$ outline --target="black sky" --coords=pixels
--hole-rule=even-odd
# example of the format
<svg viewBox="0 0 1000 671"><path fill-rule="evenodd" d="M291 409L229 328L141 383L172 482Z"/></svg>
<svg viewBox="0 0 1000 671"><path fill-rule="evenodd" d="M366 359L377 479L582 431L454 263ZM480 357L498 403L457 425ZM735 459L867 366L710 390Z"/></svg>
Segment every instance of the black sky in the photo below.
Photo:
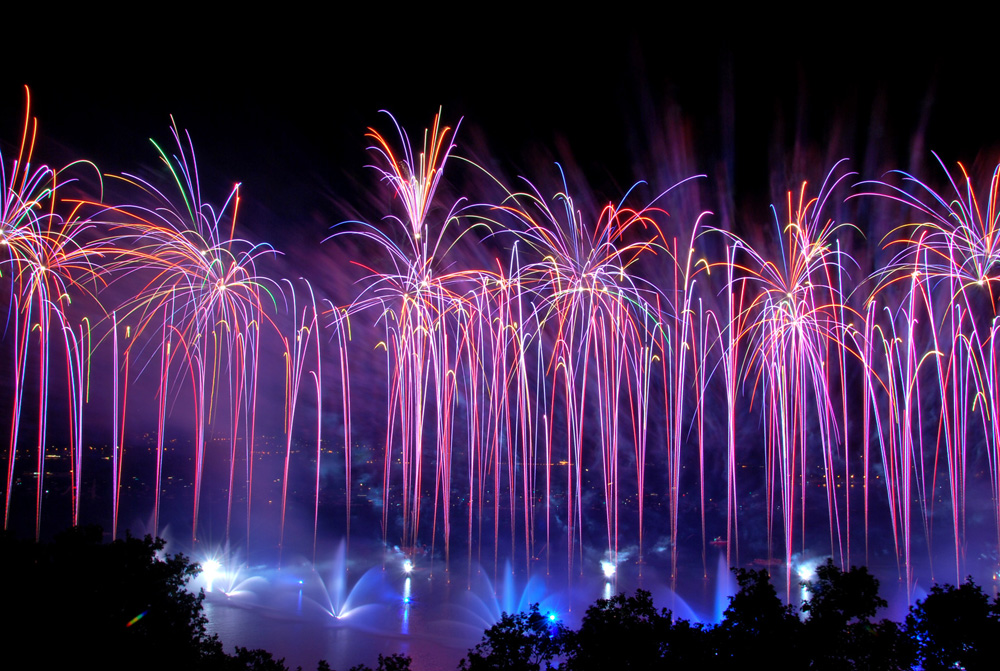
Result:
<svg viewBox="0 0 1000 671"><path fill-rule="evenodd" d="M370 124L387 129L377 110L388 109L414 137L427 125L440 106L448 123L464 118L458 144L465 154L488 155L513 176L551 168L537 165L540 157L577 162L590 182L614 198L658 158L638 155L650 149L648 137L661 130L671 112L688 127L693 145L690 163L699 173L729 164L738 198L767 206L769 179L777 156L805 143L860 161L875 146L886 158L876 162L908 169L915 136L925 165L931 149L947 162L972 161L995 147L994 95L988 43L964 35L962 41L942 39L945 32L891 17L887 22L845 11L824 17L749 12L734 17L720 10L644 13L624 11L609 16L562 16L548 20L515 11L478 22L463 14L423 9L400 13L389 9L333 13L329 18L292 11L256 16L244 10L214 19L164 8L148 20L128 19L130 30L118 26L122 17L98 17L87 10L50 18L44 31L20 31L7 42L17 56L4 66L0 87L0 136L8 152L19 131L24 83L31 89L44 140L66 156L43 156L55 164L62 158L94 160L106 172L134 171L154 162L148 138L168 139L169 114L191 131L203 173L216 178L222 190L236 180L243 183L243 197L257 200L286 226L244 220L244 223L264 236L269 228L287 228L287 218L305 223L329 205L331 194L348 201L357 185L371 186L363 133Z"/></svg>

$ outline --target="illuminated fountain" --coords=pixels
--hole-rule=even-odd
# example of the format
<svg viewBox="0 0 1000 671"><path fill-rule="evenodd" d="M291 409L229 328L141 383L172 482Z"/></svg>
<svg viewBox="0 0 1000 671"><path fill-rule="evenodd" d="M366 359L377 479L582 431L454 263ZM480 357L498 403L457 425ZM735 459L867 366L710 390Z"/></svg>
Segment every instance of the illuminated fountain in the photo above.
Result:
<svg viewBox="0 0 1000 671"><path fill-rule="evenodd" d="M322 594L314 598L325 613L340 622L349 621L357 626L376 627L381 623L392 620L391 616L396 605L407 600L408 585L404 587L402 595L393 585L390 574L400 572L394 565L370 567L359 574L356 581L352 582L349 573L345 542L341 540L332 563L328 566L318 566L316 572L319 578ZM410 571L403 565L404 580L408 582Z"/></svg>

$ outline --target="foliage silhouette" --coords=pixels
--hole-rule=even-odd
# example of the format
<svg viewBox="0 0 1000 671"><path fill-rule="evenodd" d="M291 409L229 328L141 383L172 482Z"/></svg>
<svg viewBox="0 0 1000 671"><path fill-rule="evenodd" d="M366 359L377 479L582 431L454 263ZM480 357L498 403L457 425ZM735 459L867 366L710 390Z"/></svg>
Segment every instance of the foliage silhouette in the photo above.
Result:
<svg viewBox="0 0 1000 671"><path fill-rule="evenodd" d="M373 670L365 664L361 664L351 667L350 671L409 671L412 659L408 656L397 653L387 657L379 654L376 668ZM318 671L324 671L321 667ZM325 662L320 663L325 664Z"/></svg>
<svg viewBox="0 0 1000 671"><path fill-rule="evenodd" d="M221 642L206 634L206 620L202 608L203 595L190 593L184 586L201 569L182 555L162 555L164 540L127 538L104 545L99 527L74 528L58 535L52 543L19 542L4 533L1 552L5 575L18 576L8 587L8 603L17 603L21 614L13 623L12 640L32 640L44 622L60 644L39 648L41 666L78 666L81 660L100 660L105 667L116 668L139 665L145 668L202 668L223 658Z"/></svg>
<svg viewBox="0 0 1000 671"><path fill-rule="evenodd" d="M886 620L876 623L871 621L879 609L889 605L878 593L879 581L864 568L853 567L844 572L829 559L817 568L814 579L802 583L810 597L801 605L801 611L809 616L804 623L804 641L811 668L827 670L856 669L908 669L912 667L916 652L915 647L896 623Z"/></svg>
<svg viewBox="0 0 1000 671"><path fill-rule="evenodd" d="M650 592L640 589L631 597L622 593L609 599L600 599L586 611L579 631L572 634L568 640L568 653L565 668L574 671L585 671L610 668L625 669L643 669L661 665L665 658L672 621L672 616L669 610L656 611Z"/></svg>
<svg viewBox="0 0 1000 671"><path fill-rule="evenodd" d="M796 616L792 607L781 603L766 570L733 569L740 590L732 597L724 613L724 621L710 631L710 645L721 668L730 668L734 665L740 668L749 668L763 664L771 668L803 668L804 658L800 643L801 639L802 624Z"/></svg>
<svg viewBox="0 0 1000 671"><path fill-rule="evenodd" d="M480 671L505 669L512 671L540 671L544 662L546 670L552 668L552 661L563 653L567 637L567 631L564 625L540 613L537 602L526 612L512 614L504 613L499 621L484 632L482 640L459 662L460 671Z"/></svg>
<svg viewBox="0 0 1000 671"><path fill-rule="evenodd" d="M262 649L250 649L236 645L235 654L225 656L226 658L219 664L219 668L225 671L288 671L283 658L275 660L271 653Z"/></svg>
<svg viewBox="0 0 1000 671"><path fill-rule="evenodd" d="M925 600L920 601L912 608L906 620L911 637L919 642L919 661L926 671L961 668L973 671L980 669L994 669L1000 656L1000 600L995 598L991 604L983 589L969 577L961 586L955 587L949 584L933 587Z"/></svg>
<svg viewBox="0 0 1000 671"><path fill-rule="evenodd" d="M186 584L200 572L200 566L183 555L164 553L165 541L147 536L141 540L130 536L105 544L100 527L74 527L60 534L50 543L17 540L8 532L0 532L0 570L15 578L6 582L5 602L17 607L17 614L5 628L10 641L36 642L41 634L53 644L32 646L32 664L44 668L74 668L96 662L103 669L141 669L233 671L288 671L284 661L263 650L237 647L233 655L226 654L217 636L208 636L203 608L204 593L191 593ZM408 671L410 658L394 654L387 658L379 657L378 671ZM318 669L330 671L330 666L321 660ZM352 671L367 671L362 665Z"/></svg>

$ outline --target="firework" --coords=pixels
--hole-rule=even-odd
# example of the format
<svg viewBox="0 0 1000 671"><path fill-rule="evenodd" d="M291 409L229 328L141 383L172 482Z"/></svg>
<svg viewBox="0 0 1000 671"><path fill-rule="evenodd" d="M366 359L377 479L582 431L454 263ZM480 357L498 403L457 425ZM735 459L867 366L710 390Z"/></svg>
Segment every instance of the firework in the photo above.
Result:
<svg viewBox="0 0 1000 671"><path fill-rule="evenodd" d="M41 534L49 422L65 410L73 522L88 519L85 415L105 413L112 421L109 457L112 534L118 535L125 484L138 468L124 455L139 422L147 422L155 455L151 531L164 529L164 495L174 496L163 459L172 441L189 443L192 543L205 531L206 484L225 494L225 537L276 537L280 563L298 539L292 530L298 480L308 473L314 561L327 523L324 474L343 467L345 551L360 517L411 560L440 553L450 567L453 543L466 542L469 571L492 549L494 573L515 557L525 565L561 553L572 575L598 552L612 575L634 553L642 564L661 551L675 580L691 550L708 573L708 544L725 545L727 562L740 563L741 553L785 566L787 588L796 554L823 552L848 563L861 528L867 558L880 523L909 586L914 582L915 547L943 534L953 537L956 573L968 566L972 496L980 471L1000 544L1000 451L996 227L1000 169L993 172L984 201L964 167L940 189L903 172L865 183L850 198L882 203L879 220L857 225L886 230L883 267L865 270L851 252L856 229L830 216L852 175L837 163L813 197L807 183L788 194L769 241L738 234L707 212L667 211L666 203L696 187L686 180L643 202L637 189L601 205L582 187L545 190L524 179L517 190L456 155L455 134L437 118L417 145L393 119L397 139L369 130L375 175L388 190L374 223L344 222L330 238L366 252L350 259L362 277L347 300L333 302L313 275L271 276L264 267L281 267L276 249L238 237L239 186L216 206L204 200L191 138L172 127L175 150L158 152L166 180L125 174L113 178L115 198L66 197L69 172L31 165L34 125L28 118L16 160L3 164L0 240L12 361L5 525L16 518L27 421L38 426L31 438L35 534ZM279 426L273 479L263 485L260 424L269 411ZM110 357L110 408L89 409L89 372ZM275 533L261 526L254 489L274 490ZM471 168L462 189L501 194L479 200L451 196L453 167ZM50 379L65 360L66 408L51 401ZM208 476L212 437L224 442L225 475ZM267 361L281 358L281 384L268 385ZM378 379L370 399L358 391Z"/></svg>

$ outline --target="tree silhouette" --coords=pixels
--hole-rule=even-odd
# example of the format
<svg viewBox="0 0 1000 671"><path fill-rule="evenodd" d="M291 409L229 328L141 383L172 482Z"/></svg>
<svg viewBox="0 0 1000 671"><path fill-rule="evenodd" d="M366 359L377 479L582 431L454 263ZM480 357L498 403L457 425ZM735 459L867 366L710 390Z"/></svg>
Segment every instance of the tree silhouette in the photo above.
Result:
<svg viewBox="0 0 1000 671"><path fill-rule="evenodd" d="M970 578L957 588L949 584L933 587L926 599L917 602L907 617L907 628L911 636L920 642L919 661L926 671L961 668L973 671L980 669L994 669L1000 656L1000 602L996 599L991 603L981 587Z"/></svg>
<svg viewBox="0 0 1000 671"><path fill-rule="evenodd" d="M650 592L640 589L632 597L621 593L609 599L600 599L586 611L579 631L570 635L565 668L574 671L586 671L611 668L620 669L643 669L661 665L666 656L668 640L672 622L672 615L668 610L656 611Z"/></svg>
<svg viewBox="0 0 1000 671"><path fill-rule="evenodd" d="M724 613L724 621L711 630L709 638L718 668L748 668L763 664L769 668L803 668L804 657L801 642L802 624L796 616L792 607L783 605L778 597L766 570L751 570L738 568L733 570L740 588L730 601Z"/></svg>
<svg viewBox="0 0 1000 671"><path fill-rule="evenodd" d="M100 527L76 527L57 535L51 544L17 540L10 534L0 531L0 568L10 579L6 581L5 602L14 617L9 617L4 629L11 648L22 643L26 663L41 668L71 668L97 666L103 669L150 669L208 671L287 671L284 661L263 650L237 647L234 655L226 655L218 638L207 634L202 594L190 592L187 582L200 572L200 566L181 554L166 554L164 541L147 536L103 543ZM378 671L407 671L410 658L395 655L379 659ZM319 670L330 668L321 660Z"/></svg>
<svg viewBox="0 0 1000 671"><path fill-rule="evenodd" d="M485 632L482 640L460 662L459 669L463 671L481 671L505 669L512 671L540 671L544 662L546 670L552 668L551 662L563 652L566 635L565 626L540 613L537 602L526 612L512 614L504 613L499 621Z"/></svg>
<svg viewBox="0 0 1000 671"><path fill-rule="evenodd" d="M571 652L566 667L575 671L611 668L645 668L660 661L662 656L661 649L671 618L669 611L658 612L653 605L651 593L639 589L635 596L628 597L623 592L609 599L600 599L586 611L579 631L572 636Z"/></svg>
<svg viewBox="0 0 1000 671"><path fill-rule="evenodd" d="M880 582L863 567L852 567L845 573L830 560L817 567L815 578L802 584L809 591L809 599L803 603L801 609L808 617L804 624L804 641L812 668L827 670L854 669L910 669L915 658L914 646L895 623L885 620L874 624L871 620L878 610L889 605L878 593Z"/></svg>
<svg viewBox="0 0 1000 671"><path fill-rule="evenodd" d="M219 670L230 671L288 671L283 658L275 660L272 654L262 649L250 649L236 645L234 654L227 656L224 663L219 665ZM321 665L319 671L324 671Z"/></svg>
<svg viewBox="0 0 1000 671"><path fill-rule="evenodd" d="M161 556L165 543L160 539L130 537L104 545L100 527L73 528L57 536L52 543L19 542L4 534L1 550L4 574L18 577L9 583L6 603L17 604L18 614L8 630L12 640L37 640L41 633L58 645L38 646L34 652L38 666L78 666L82 660L100 661L101 666L115 668L130 666L138 668L202 668L224 658L220 641L206 632L207 620L202 610L203 595L188 591L185 584L201 570L181 554Z"/></svg>
<svg viewBox="0 0 1000 671"><path fill-rule="evenodd" d="M377 665L374 670L365 664L361 664L351 667L350 671L409 671L412 659L406 655L396 653L388 656L379 655ZM330 671L328 664L325 670L322 666L325 662L321 660L321 665L318 671Z"/></svg>
<svg viewBox="0 0 1000 671"><path fill-rule="evenodd" d="M833 628L840 629L849 624L868 622L880 608L885 608L889 604L878 595L879 581L864 567L852 567L846 573L833 563L832 558L816 568L815 579L801 583L808 589L809 599L803 603L801 610L809 615L809 622Z"/></svg>

